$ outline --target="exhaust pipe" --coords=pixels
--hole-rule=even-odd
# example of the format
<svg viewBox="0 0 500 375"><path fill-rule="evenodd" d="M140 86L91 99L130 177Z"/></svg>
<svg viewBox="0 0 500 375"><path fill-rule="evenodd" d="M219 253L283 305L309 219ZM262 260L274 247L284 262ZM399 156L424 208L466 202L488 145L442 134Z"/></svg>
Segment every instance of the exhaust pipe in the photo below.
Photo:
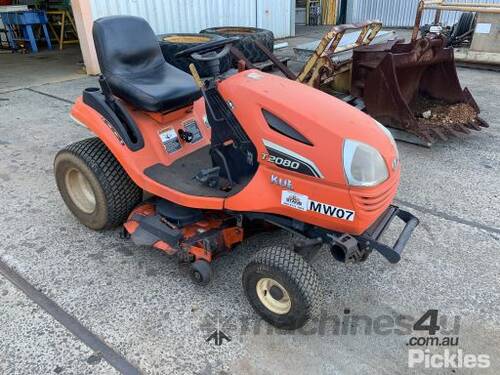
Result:
<svg viewBox="0 0 500 375"><path fill-rule="evenodd" d="M334 243L330 245L330 251L333 257L338 261L344 263L356 263L361 262L366 260L371 252L371 249L366 248L362 249L360 248L359 243L357 239L348 234L344 234L334 239Z"/></svg>

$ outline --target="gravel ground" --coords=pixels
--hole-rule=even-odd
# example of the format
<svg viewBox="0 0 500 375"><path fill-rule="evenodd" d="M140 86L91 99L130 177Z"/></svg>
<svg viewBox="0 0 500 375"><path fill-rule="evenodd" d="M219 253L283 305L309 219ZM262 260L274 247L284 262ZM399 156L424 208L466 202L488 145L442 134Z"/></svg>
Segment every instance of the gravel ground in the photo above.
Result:
<svg viewBox="0 0 500 375"><path fill-rule="evenodd" d="M460 69L459 74L463 84L469 86L491 127L463 138L437 144L430 150L407 144L399 144L403 168L397 202L418 216L421 221L399 264L391 265L375 253L364 264L347 266L336 262L324 248L314 264L320 275L324 296L321 324L316 320L294 334L275 331L258 319L247 303L240 285L240 276L248 257L263 245L292 241L284 232L261 235L242 244L235 253L216 262L216 279L209 288L196 287L186 276L186 269L164 254L135 246L119 237L118 231L94 232L79 224L64 205L55 186L52 164L55 153L67 144L89 136L86 130L73 124L68 116L69 104L85 87L96 83L92 77L3 93L0 102L0 228L0 259L7 264L145 374L185 373L212 374L287 374L322 373L326 374L475 373L472 369L423 370L422 366L408 369L408 336L391 329L367 331L363 321L355 323L360 314L373 321L393 320L404 314L411 323L429 309L438 309L440 316L448 318L441 325L459 337L459 348L468 353L490 355L491 365L480 374L500 373L500 306L499 279L500 224L498 218L500 203L500 109L500 73ZM0 278L0 374L111 374L116 372L106 361L35 304L4 278ZM218 316L224 323L221 328L232 340L220 346L205 342ZM335 333L335 316L343 322ZM431 352L442 353L444 348L436 347Z"/></svg>

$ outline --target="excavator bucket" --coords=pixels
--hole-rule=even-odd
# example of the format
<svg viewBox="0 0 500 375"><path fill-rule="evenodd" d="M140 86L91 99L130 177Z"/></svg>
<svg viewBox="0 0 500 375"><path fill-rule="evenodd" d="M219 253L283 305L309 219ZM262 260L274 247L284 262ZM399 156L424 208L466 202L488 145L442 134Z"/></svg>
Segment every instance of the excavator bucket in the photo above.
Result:
<svg viewBox="0 0 500 375"><path fill-rule="evenodd" d="M460 136L489 125L478 116L480 110L467 88L462 89L456 71L453 48L446 46L446 40L442 35L431 34L407 43L400 39L392 39L382 43L372 44L383 24L378 21L367 21L362 23L334 26L325 34L297 76L280 62L278 58L261 44L255 43L269 58L285 77L324 91L366 112L390 128L395 138L401 140L430 147L436 140L446 140L451 136ZM233 47L232 52L240 63L240 69L257 68ZM348 31L352 31L351 42L340 45Z"/></svg>
<svg viewBox="0 0 500 375"><path fill-rule="evenodd" d="M413 134L430 146L437 139L446 140L451 136L470 133L470 129L478 130L489 125L478 116L479 108L467 88L462 89L457 75L452 48L447 48L445 37L432 35L407 43L394 40L381 44L360 46L353 50L350 94L363 100L366 112L387 126Z"/></svg>

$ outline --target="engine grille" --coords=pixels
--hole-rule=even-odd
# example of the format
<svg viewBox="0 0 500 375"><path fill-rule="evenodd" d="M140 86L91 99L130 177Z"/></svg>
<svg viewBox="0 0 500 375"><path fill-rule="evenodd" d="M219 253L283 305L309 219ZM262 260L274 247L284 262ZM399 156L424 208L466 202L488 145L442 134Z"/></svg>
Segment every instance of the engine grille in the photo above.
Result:
<svg viewBox="0 0 500 375"><path fill-rule="evenodd" d="M397 189L398 185L398 181L396 178L384 191L377 191L376 193L372 193L361 191L351 191L352 196L355 204L357 208L368 212L374 212L386 207L391 201Z"/></svg>

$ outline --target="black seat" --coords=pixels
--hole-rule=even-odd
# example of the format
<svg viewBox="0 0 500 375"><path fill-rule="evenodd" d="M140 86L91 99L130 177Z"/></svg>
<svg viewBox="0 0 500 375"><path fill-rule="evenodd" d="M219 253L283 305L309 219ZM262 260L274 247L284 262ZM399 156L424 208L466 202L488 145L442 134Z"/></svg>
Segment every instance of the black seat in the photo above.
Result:
<svg viewBox="0 0 500 375"><path fill-rule="evenodd" d="M130 16L112 16L98 19L93 24L93 35L98 59L101 71L110 87L113 94L140 109L155 112L162 112L174 110L190 104L202 94L190 75L172 66L165 61L155 34L147 22L142 18Z"/></svg>

